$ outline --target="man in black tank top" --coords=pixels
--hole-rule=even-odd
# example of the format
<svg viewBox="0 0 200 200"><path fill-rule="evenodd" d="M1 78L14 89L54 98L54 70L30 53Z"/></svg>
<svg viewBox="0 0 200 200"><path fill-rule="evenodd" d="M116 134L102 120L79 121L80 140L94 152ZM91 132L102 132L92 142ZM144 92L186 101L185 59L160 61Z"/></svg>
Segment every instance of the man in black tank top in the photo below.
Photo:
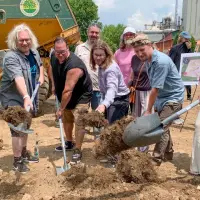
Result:
<svg viewBox="0 0 200 200"><path fill-rule="evenodd" d="M58 99L60 103L60 106L57 112L57 118L62 116L63 124L67 140L65 143L67 151L73 148L72 138L72 134L74 123L77 120L80 110L88 111L89 107L89 103L91 99L92 95L92 83L89 75L85 65L82 60L70 51L66 42L62 37L57 37L54 43L54 52L51 57L52 86ZM72 156L72 163L80 162L82 156L81 153L81 148L85 131L84 128L76 124L75 131L76 147ZM62 151L62 146L58 146L55 150L58 151Z"/></svg>

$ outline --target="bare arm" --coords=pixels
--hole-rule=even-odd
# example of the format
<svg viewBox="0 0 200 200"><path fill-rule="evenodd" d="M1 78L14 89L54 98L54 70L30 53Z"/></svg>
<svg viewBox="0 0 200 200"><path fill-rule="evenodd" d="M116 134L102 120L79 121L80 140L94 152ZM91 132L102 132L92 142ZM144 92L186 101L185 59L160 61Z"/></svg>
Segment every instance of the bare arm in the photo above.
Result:
<svg viewBox="0 0 200 200"><path fill-rule="evenodd" d="M41 66L39 67L40 71L40 75L39 80L41 86L44 82L44 70L43 66Z"/></svg>
<svg viewBox="0 0 200 200"><path fill-rule="evenodd" d="M17 89L19 93L20 93L24 100L24 106L25 110L28 106L30 106L32 110L33 108L33 106L29 95L27 91L27 88L25 82L24 77L21 77L19 76L14 79L16 86Z"/></svg>
<svg viewBox="0 0 200 200"><path fill-rule="evenodd" d="M52 67L50 64L50 67L49 74L52 85L52 94L55 94L55 86L53 76Z"/></svg>
<svg viewBox="0 0 200 200"><path fill-rule="evenodd" d="M157 97L159 89L157 88L152 88L150 93L148 106L146 111L145 114L151 114L152 113L152 109Z"/></svg>
<svg viewBox="0 0 200 200"><path fill-rule="evenodd" d="M62 97L60 109L62 111L64 110L71 98L72 93L75 86L79 79L79 78L83 76L83 72L82 70L78 68L74 68L74 69L69 70L66 76L66 80L64 89L62 93Z"/></svg>

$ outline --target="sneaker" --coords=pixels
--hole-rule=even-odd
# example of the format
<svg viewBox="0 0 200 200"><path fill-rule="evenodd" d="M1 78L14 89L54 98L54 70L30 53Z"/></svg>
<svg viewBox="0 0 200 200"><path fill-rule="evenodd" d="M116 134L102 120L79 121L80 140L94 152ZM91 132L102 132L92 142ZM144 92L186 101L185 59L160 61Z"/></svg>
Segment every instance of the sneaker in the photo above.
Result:
<svg viewBox="0 0 200 200"><path fill-rule="evenodd" d="M29 171L31 170L26 166L26 165L23 160L18 160L20 161L15 161L13 164L13 170L16 171L17 171L24 174L28 172Z"/></svg>
<svg viewBox="0 0 200 200"><path fill-rule="evenodd" d="M72 155L72 158L70 164L77 164L81 162L82 154L82 153L79 149L75 149Z"/></svg>
<svg viewBox="0 0 200 200"><path fill-rule="evenodd" d="M65 144L65 149L68 150L72 150L74 146L74 144L75 143L71 142L66 141ZM55 151L59 152L63 151L62 148L62 146L59 146L55 148Z"/></svg>
<svg viewBox="0 0 200 200"><path fill-rule="evenodd" d="M187 97L187 100L192 101L192 97Z"/></svg>
<svg viewBox="0 0 200 200"><path fill-rule="evenodd" d="M38 163L39 162L39 158L35 156L32 155L30 151L26 151L25 155L22 156L23 161L26 163Z"/></svg>

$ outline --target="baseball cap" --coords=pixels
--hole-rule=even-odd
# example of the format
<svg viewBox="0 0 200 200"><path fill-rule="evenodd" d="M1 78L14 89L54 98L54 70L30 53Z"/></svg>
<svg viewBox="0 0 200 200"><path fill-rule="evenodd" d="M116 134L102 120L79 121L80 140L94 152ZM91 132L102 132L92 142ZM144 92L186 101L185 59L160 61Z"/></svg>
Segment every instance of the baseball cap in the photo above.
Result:
<svg viewBox="0 0 200 200"><path fill-rule="evenodd" d="M134 28L130 27L126 27L123 32L123 35L129 32L136 34L136 30Z"/></svg>
<svg viewBox="0 0 200 200"><path fill-rule="evenodd" d="M182 31L179 36L180 36L187 39L191 39L191 35L187 32L186 31Z"/></svg>

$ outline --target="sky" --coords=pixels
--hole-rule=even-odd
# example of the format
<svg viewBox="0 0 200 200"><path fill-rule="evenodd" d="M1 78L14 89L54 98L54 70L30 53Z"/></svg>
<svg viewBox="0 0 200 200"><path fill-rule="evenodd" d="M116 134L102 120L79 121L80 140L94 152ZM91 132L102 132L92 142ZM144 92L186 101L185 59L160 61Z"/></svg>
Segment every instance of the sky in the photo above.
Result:
<svg viewBox="0 0 200 200"><path fill-rule="evenodd" d="M100 17L99 21L100 21L105 25L113 24L115 25L120 23L125 25L134 27L137 30L144 30L144 24L152 24L153 20L155 20L159 22L161 22L163 17L172 16L173 20L174 19L175 11L175 4L176 0L94 0L99 9L99 17ZM178 13L180 17L182 14L182 1L184 0L178 0Z"/></svg>

